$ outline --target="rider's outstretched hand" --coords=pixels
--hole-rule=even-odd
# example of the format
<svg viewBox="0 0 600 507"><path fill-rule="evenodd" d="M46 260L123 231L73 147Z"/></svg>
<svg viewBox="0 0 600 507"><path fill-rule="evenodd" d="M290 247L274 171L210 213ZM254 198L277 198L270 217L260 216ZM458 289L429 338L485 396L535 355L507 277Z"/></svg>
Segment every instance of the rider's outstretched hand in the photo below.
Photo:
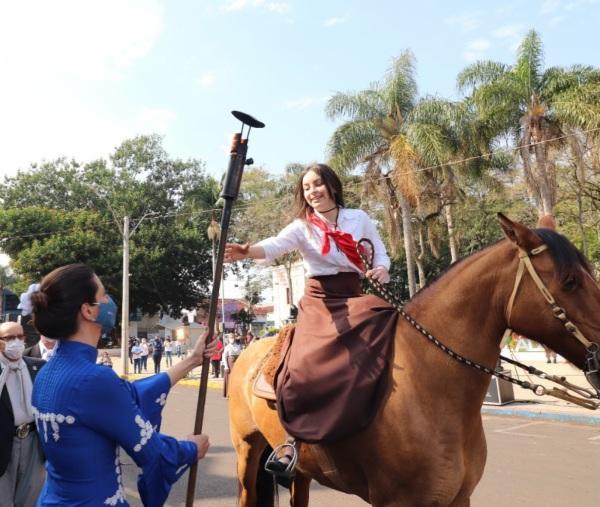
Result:
<svg viewBox="0 0 600 507"><path fill-rule="evenodd" d="M249 250L250 246L249 243L243 244L242 245L234 243L227 243L225 247L224 260L226 262L232 262L242 260L248 258L249 254Z"/></svg>

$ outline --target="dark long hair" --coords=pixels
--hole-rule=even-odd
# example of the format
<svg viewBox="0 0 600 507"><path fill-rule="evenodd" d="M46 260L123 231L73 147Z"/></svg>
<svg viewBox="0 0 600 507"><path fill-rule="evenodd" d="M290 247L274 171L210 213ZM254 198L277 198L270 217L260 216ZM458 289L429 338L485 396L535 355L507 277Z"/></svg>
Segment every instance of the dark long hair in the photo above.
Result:
<svg viewBox="0 0 600 507"><path fill-rule="evenodd" d="M332 168L325 164L316 163L309 166L300 174L294 194L295 209L294 218L306 219L307 214L313 211L312 207L308 205L304 196L303 179L306 174L310 172L316 173L321 179L327 188L330 195L338 206L344 207L343 189L341 181L338 176Z"/></svg>
<svg viewBox="0 0 600 507"><path fill-rule="evenodd" d="M33 323L36 329L43 335L49 338L60 339L67 339L77 332L78 316L82 303L94 303L98 287L93 269L83 264L71 264L57 268L43 278L39 291L33 293L31 298L33 307Z"/></svg>

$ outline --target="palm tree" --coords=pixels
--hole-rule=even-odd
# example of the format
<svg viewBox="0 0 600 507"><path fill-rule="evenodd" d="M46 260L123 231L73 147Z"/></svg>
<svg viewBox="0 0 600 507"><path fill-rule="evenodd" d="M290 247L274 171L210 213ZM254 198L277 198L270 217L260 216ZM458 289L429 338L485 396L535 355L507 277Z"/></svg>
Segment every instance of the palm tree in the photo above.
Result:
<svg viewBox="0 0 600 507"><path fill-rule="evenodd" d="M417 156L407 138L407 119L417 100L417 90L414 67L415 63L412 53L405 51L393 63L383 82L373 84L367 89L357 92L335 94L327 103L326 112L330 119L344 119L344 123L335 130L329 142L330 164L338 170L349 172L358 167L362 167L372 190L382 198L386 224L391 242L392 255L396 254L396 243L393 239L398 238L401 219L407 268L409 293L411 297L416 291L414 238L412 220L412 209L419 191L416 176Z"/></svg>
<svg viewBox="0 0 600 507"><path fill-rule="evenodd" d="M600 71L591 67L577 65L567 68L554 67L543 70L543 45L537 32L532 30L525 37L519 46L516 64L511 65L490 61L479 61L465 68L458 76L458 89L471 92L471 98L477 107L482 120L498 135L512 134L518 144L528 194L539 215L552 214L557 196L555 162L557 153L562 144L560 140L550 141L563 136L565 127L586 126L593 116L590 112L594 105L588 94L580 91L600 82Z"/></svg>
<svg viewBox="0 0 600 507"><path fill-rule="evenodd" d="M439 207L443 208L446 222L451 262L458 261L458 243L456 237L454 221L454 207L463 194L462 188L476 179L492 189L501 185L487 170L491 168L503 168L508 165L506 157L486 155L491 153L491 145L494 135L478 118L472 103L467 100L455 102L435 97L426 97L417 104L411 113L408 133L411 144L417 152L422 163L432 169L426 172L437 189L436 196L439 201Z"/></svg>

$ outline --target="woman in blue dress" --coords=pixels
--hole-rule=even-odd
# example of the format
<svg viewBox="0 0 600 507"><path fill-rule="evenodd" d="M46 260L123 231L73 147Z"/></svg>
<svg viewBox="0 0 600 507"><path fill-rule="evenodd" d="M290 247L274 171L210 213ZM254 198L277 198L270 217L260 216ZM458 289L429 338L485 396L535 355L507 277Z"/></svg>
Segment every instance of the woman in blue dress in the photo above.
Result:
<svg viewBox="0 0 600 507"><path fill-rule="evenodd" d="M132 383L120 379L113 370L96 364L97 344L102 331L106 332L114 327L117 308L92 269L82 264L73 264L56 269L43 279L39 291L32 294L34 324L42 335L61 340L53 358L37 377L33 390L33 405L38 431L47 461L47 480L37 505L44 506L75 506L128 505L123 487L119 448L128 453L141 470L138 480L138 488L142 502L147 506L164 505L172 486L190 466L205 455L209 445L207 436L191 435L180 441L160 433L161 413L171 387L213 352L211 345L205 349L204 339L199 340L192 354L164 373Z"/></svg>

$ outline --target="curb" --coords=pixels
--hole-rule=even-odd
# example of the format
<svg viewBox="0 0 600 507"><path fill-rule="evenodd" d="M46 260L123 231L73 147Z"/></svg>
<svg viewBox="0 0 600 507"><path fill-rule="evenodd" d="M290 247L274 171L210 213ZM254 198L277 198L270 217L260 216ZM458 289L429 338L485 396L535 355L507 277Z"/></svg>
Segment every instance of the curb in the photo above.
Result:
<svg viewBox="0 0 600 507"><path fill-rule="evenodd" d="M590 416L578 414L574 414L563 412L549 412L524 409L500 407L495 407L483 406L481 410L482 414L508 417L512 417L543 420L559 422L581 424L585 425L600 426L600 416Z"/></svg>
<svg viewBox="0 0 600 507"><path fill-rule="evenodd" d="M199 388L200 384L200 380L196 379L182 379L176 384L182 386ZM207 387L210 389L223 389L223 382L217 380L209 379ZM140 376L133 374L135 375L119 375L119 377L125 380L130 381L141 380L139 379L147 378L147 376Z"/></svg>
<svg viewBox="0 0 600 507"><path fill-rule="evenodd" d="M200 384L200 380L195 380L183 380L179 381L177 385L181 385L183 386L190 387L199 388ZM218 389L223 390L223 382L212 380L208 380L207 388L212 389Z"/></svg>

